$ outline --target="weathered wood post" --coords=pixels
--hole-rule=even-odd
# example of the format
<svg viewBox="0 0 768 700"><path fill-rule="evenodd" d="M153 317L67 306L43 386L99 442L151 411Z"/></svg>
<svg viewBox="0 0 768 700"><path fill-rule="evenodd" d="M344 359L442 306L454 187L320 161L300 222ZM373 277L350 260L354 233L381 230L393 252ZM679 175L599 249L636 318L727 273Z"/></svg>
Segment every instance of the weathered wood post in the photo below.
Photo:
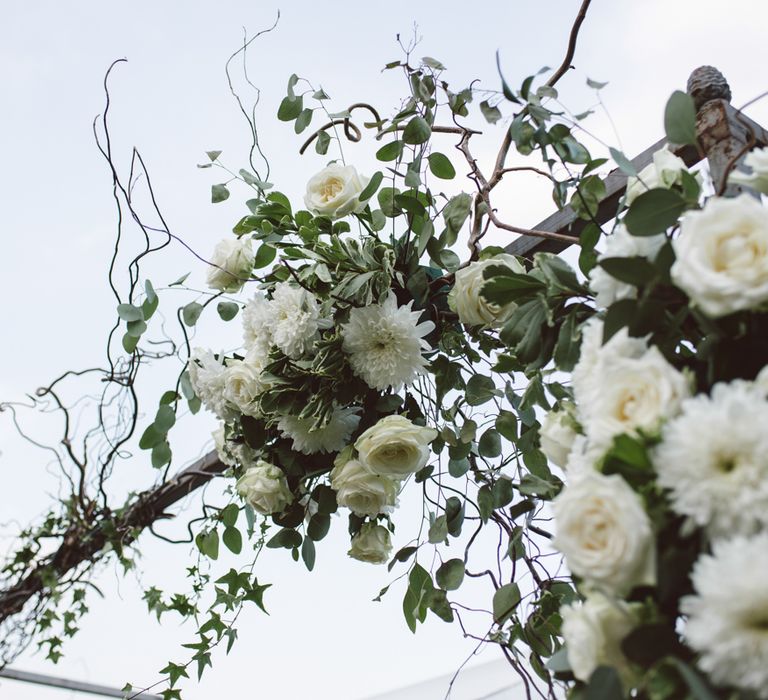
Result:
<svg viewBox="0 0 768 700"><path fill-rule="evenodd" d="M745 187L730 185L726 183L727 174L734 169L743 169L743 159L752 148L768 145L768 136L762 127L744 115L730 104L731 90L725 78L719 70L711 66L702 66L692 71L687 84L687 90L693 99L697 110L697 134L700 145L708 161L709 168L716 192L723 194L734 195L742 191L747 192L759 198L759 194Z"/></svg>

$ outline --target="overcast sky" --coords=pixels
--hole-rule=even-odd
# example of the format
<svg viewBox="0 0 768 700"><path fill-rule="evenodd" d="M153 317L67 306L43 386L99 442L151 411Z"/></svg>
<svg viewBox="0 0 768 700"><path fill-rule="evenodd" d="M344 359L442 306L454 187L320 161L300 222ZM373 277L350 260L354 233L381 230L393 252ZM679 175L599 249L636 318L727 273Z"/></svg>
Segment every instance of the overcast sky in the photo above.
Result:
<svg viewBox="0 0 768 700"><path fill-rule="evenodd" d="M158 197L172 230L205 256L241 215L246 192L236 190L226 204L210 205L210 187L219 176L196 167L208 149L223 150L223 159L236 169L246 165L247 132L226 85L222 64L242 40L243 26L251 33L272 24L279 4L255 0L132 2L30 0L4 4L0 24L0 149L5 165L0 172L0 282L3 288L0 401L17 399L67 369L102 364L104 340L115 309L105 281L115 227L110 175L93 142L90 123L103 107L102 78L113 59L127 58L112 80L114 146L124 168L132 145L139 147L150 169ZM395 36L411 37L415 22L423 40L415 53L441 59L451 84L461 88L477 77L489 88L498 89L494 52L499 49L507 80L514 86L543 66L559 65L579 1L563 0L464 3L451 0L383 3L309 2L284 2L278 30L253 45L248 71L263 93L258 117L261 139L273 167L271 181L297 201L309 176L326 164L322 156L297 154L302 139L274 117L289 75L294 72L325 88L335 110L364 99L391 115L404 91L400 77L380 71L384 64L401 57ZM407 629L400 613L400 587L379 603L369 602L389 579L384 570L347 559L344 522L319 548L317 569L311 576L283 552L270 552L259 565L259 579L275 584L266 597L270 618L249 609L242 618L239 641L228 657L218 654L200 686L184 692L189 700L232 696L358 699L456 670L475 645L434 617L414 636ZM689 72L705 62L719 67L729 80L737 107L766 89L765 3L760 0L733 0L726 6L713 0L595 0L580 39L573 72L558 85L564 101L575 113L595 105L595 94L584 85L587 77L610 83L601 93L607 113L599 109L586 126L606 142L634 156L661 136L663 104L673 89L684 89ZM158 627L140 600L141 586L181 584L190 549L145 538L139 576L121 580L111 568L98 578L107 599L91 598L92 611L57 668L28 652L16 666L111 685L152 683L166 661L184 659L178 644L192 640L193 628L179 629L172 617ZM6 414L0 415L0 521L27 521L42 511L56 483L40 454L16 440ZM511 181L497 200L507 221L531 226L551 211L546 185L523 178ZM191 270L190 284L202 285L205 270L182 248L175 244L149 272L158 288ZM203 452L214 421L202 413L179 427L176 449L187 460ZM397 517L399 545L411 537L420 517L418 492L405 497ZM0 685L4 698L64 698L69 694L8 683ZM361 172L373 172L376 144L369 140L344 151ZM141 453L117 482L140 489L152 476ZM200 343L225 346L232 339L214 318L200 329ZM476 147L482 163L491 157L498 139L492 133ZM146 387L148 411L165 385L158 376ZM748 110L751 117L768 124L768 106L764 100ZM160 300L171 308L175 299L170 292ZM477 662L495 660L490 649Z"/></svg>

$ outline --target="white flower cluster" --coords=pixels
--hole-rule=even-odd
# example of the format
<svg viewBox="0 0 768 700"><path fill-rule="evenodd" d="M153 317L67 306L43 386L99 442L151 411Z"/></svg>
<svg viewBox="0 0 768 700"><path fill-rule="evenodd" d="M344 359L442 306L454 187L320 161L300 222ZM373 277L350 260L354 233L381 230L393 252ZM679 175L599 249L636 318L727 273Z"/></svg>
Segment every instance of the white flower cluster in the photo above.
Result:
<svg viewBox="0 0 768 700"><path fill-rule="evenodd" d="M383 513L389 513L394 510L401 481L425 466L429 456L429 445L437 436L437 430L416 425L402 415L391 415L383 418L362 433L355 443L339 453L330 476L332 488L337 491L337 502L359 516L373 518ZM389 533L381 526L375 526L372 520L366 523L361 531L353 540L350 556L366 561L386 562L390 550ZM372 558L371 550L376 550L379 556Z"/></svg>

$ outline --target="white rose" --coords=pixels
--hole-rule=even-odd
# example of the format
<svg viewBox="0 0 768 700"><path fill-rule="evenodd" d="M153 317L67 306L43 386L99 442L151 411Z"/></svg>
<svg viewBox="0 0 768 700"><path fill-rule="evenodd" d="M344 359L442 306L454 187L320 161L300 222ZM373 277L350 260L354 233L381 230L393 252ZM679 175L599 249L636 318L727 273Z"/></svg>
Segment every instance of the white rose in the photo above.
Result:
<svg viewBox="0 0 768 700"><path fill-rule="evenodd" d="M666 240L663 234L655 236L632 236L623 225L619 225L611 236L607 237L604 252L599 256L598 261L608 258L619 257L641 257L653 260ZM595 294L595 301L598 307L606 308L618 300L637 297L637 290L635 286L619 281L598 265L593 268L589 274L590 288Z"/></svg>
<svg viewBox="0 0 768 700"><path fill-rule="evenodd" d="M590 594L584 602L564 606L559 610L562 617L562 631L567 651L569 664L576 678L586 683L596 668L601 665L611 666L617 670L627 684L631 676L630 666L621 649L621 642L636 625L636 621L628 605L622 601L609 598L598 591Z"/></svg>
<svg viewBox="0 0 768 700"><path fill-rule="evenodd" d="M556 531L553 545L564 554L569 570L609 594L620 596L626 594L635 584L653 584L655 577L655 552L651 524L639 497L619 475L606 476L596 471L585 471L578 474L552 502Z"/></svg>
<svg viewBox="0 0 768 700"><path fill-rule="evenodd" d="M260 394L267 388L267 384L262 380L262 371L263 367L258 356L246 356L246 360L228 360L224 378L225 383L224 394L225 398L239 409L242 414L257 417L261 415L256 402Z"/></svg>
<svg viewBox="0 0 768 700"><path fill-rule="evenodd" d="M365 522L359 532L352 538L351 545L348 555L354 559L375 564L382 564L387 562L392 548L389 530L384 527L373 522Z"/></svg>
<svg viewBox="0 0 768 700"><path fill-rule="evenodd" d="M624 433L636 436L641 432L652 433L657 431L663 421L679 412L682 400L691 394L689 378L669 364L656 347L648 348L645 339L629 337L626 328L621 329L604 345L599 345L602 338L603 325L599 322L588 324L584 328L580 361L574 369L572 382L579 421L595 454L608 449L617 435Z"/></svg>
<svg viewBox="0 0 768 700"><path fill-rule="evenodd" d="M512 303L502 306L489 302L481 295L481 291L486 282L483 276L484 270L493 265L502 265L508 267L515 273L524 274L525 270L518 260L514 256L506 254L500 254L491 258L471 263L466 267L456 271L454 286L448 296L448 304L458 315L461 322L468 325L478 325L496 327L503 325L516 308L516 304Z"/></svg>
<svg viewBox="0 0 768 700"><path fill-rule="evenodd" d="M315 214L333 219L341 218L349 214L362 212L367 202L357 199L368 183L369 178L359 175L353 166L344 166L337 163L332 163L309 180L304 200L306 208Z"/></svg>
<svg viewBox="0 0 768 700"><path fill-rule="evenodd" d="M359 454L359 459L363 466L375 475L402 479L424 467L429 457L429 445L437 436L437 430L416 425L402 415L390 415L382 419L362 433L355 443L355 447Z"/></svg>
<svg viewBox="0 0 768 700"><path fill-rule="evenodd" d="M349 508L352 512L359 516L375 516L380 513L389 512L395 507L398 491L398 483L390 478L373 474L368 470L356 459L337 460L336 465L330 474L331 486L337 493L337 501L339 505Z"/></svg>
<svg viewBox="0 0 768 700"><path fill-rule="evenodd" d="M638 177L629 177L627 181L626 196L625 200L627 207L641 194L650 189L661 188L669 188L676 184L680 183L683 171L687 171L684 161L669 151L667 145L654 153L652 163L638 173Z"/></svg>
<svg viewBox="0 0 768 700"><path fill-rule="evenodd" d="M212 255L211 265L207 273L207 283L209 287L224 292L238 292L243 286L244 282L250 278L253 268L255 257L253 252L250 238L245 236L239 239L233 238L224 239L217 244Z"/></svg>
<svg viewBox="0 0 768 700"><path fill-rule="evenodd" d="M750 151L744 159L743 164L751 168L751 173L747 173L741 170L736 170L731 172L728 179L729 184L744 186L768 195L768 147Z"/></svg>
<svg viewBox="0 0 768 700"><path fill-rule="evenodd" d="M539 433L541 449L549 461L561 468L565 468L577 434L574 429L573 420L566 410L550 411L543 419Z"/></svg>
<svg viewBox="0 0 768 700"><path fill-rule="evenodd" d="M258 512L264 515L282 512L293 500L293 496L290 491L284 474L278 467L263 460L258 460L255 466L249 468L237 482L236 487L237 492Z"/></svg>
<svg viewBox="0 0 768 700"><path fill-rule="evenodd" d="M693 305L700 307L709 317L719 317L738 311L757 307L768 301L768 213L759 202L749 195L743 194L733 199L716 197L710 198L702 210L688 213L682 218L680 234L673 242L676 258L671 270L672 281L688 294Z"/></svg>

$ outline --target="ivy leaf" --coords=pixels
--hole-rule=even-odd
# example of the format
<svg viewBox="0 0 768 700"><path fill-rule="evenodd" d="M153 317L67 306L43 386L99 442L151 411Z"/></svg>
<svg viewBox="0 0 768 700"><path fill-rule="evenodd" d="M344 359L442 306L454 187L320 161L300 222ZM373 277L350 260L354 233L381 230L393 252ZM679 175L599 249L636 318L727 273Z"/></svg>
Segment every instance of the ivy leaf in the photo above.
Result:
<svg viewBox="0 0 768 700"><path fill-rule="evenodd" d="M696 108L692 97L688 94L679 90L672 93L665 107L664 122L665 133L669 142L682 145L697 143L696 122Z"/></svg>
<svg viewBox="0 0 768 700"><path fill-rule="evenodd" d="M502 118L502 114L498 107L490 105L489 101L485 100L480 103L480 108L483 115L488 123L493 124L497 123Z"/></svg>

